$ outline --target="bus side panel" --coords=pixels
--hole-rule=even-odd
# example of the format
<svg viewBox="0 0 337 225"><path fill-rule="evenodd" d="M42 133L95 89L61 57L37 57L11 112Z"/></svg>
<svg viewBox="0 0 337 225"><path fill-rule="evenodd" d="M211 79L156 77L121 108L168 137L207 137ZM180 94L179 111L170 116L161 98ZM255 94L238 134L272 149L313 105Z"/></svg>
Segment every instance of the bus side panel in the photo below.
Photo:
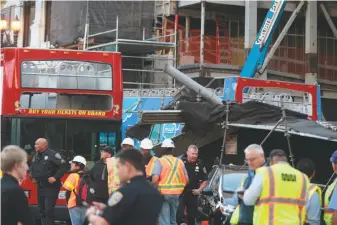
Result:
<svg viewBox="0 0 337 225"><path fill-rule="evenodd" d="M28 203L32 205L36 205L38 204L37 185L33 183L34 182L30 179L30 175L27 173L26 178L22 183L21 185L22 187L25 191L28 198ZM65 194L65 190L62 186L60 191L57 201L57 205L66 205ZM69 174L65 174L61 179L61 181L62 185L65 181Z"/></svg>

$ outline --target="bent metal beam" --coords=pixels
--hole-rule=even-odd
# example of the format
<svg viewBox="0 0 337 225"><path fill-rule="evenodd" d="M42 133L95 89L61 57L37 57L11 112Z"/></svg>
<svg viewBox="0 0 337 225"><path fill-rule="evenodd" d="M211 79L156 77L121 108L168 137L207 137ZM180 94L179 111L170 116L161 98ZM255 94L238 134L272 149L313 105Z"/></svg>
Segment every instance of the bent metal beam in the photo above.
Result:
<svg viewBox="0 0 337 225"><path fill-rule="evenodd" d="M183 73L176 69L174 67L167 64L164 70L164 72L173 78L177 80L187 87L199 94L204 98L213 103L218 104L222 104L222 100L211 91L199 84L195 81L193 80Z"/></svg>

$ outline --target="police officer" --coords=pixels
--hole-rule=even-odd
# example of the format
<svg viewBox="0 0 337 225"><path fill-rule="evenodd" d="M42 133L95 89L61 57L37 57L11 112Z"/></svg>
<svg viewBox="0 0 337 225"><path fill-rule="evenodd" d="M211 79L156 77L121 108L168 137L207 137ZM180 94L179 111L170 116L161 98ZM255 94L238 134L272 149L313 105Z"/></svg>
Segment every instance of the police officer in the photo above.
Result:
<svg viewBox="0 0 337 225"><path fill-rule="evenodd" d="M96 205L87 210L87 215L89 222L93 225L156 225L158 217L164 201L164 198L160 194L146 179L143 173L144 169L143 156L137 149L127 149L116 154L117 161L118 175L121 181L124 185L112 194L108 201L107 206L101 203L93 203ZM100 215L97 215L97 210Z"/></svg>
<svg viewBox="0 0 337 225"><path fill-rule="evenodd" d="M187 209L187 225L195 225L196 221L197 211L198 196L207 185L207 172L202 162L198 157L198 148L194 145L190 145L187 150L186 154L182 159L185 165L189 178L189 182L180 196L179 200L179 204L177 212L177 221L180 225L183 221L185 206Z"/></svg>
<svg viewBox="0 0 337 225"><path fill-rule="evenodd" d="M34 183L36 183L38 188L38 202L40 210L41 220L42 225L54 225L54 209L58 195L61 185L60 179L68 169L68 165L62 158L60 154L48 148L48 144L47 140L43 138L38 138L35 143L35 148L36 152L32 160L31 173L31 177Z"/></svg>

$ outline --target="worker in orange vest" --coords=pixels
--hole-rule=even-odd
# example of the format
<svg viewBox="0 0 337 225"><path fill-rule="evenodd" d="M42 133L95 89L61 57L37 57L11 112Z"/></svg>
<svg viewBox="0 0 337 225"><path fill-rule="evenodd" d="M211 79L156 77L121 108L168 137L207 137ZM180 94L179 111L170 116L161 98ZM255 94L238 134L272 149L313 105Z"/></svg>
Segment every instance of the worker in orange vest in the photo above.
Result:
<svg viewBox="0 0 337 225"><path fill-rule="evenodd" d="M120 181L118 176L117 173L117 162L115 157L111 157L111 158L106 159L108 174L108 183L109 195L110 197L112 193L121 187ZM134 141L130 138L125 138L122 143L121 146L122 146L121 150L127 149L133 147L134 147Z"/></svg>
<svg viewBox="0 0 337 225"><path fill-rule="evenodd" d="M188 182L188 175L183 161L179 158L173 156L173 150L175 147L174 142L170 139L165 139L161 146L163 150L162 157L156 160L153 172L152 183L158 187L159 192L163 195L165 199L159 218L159 225L169 225L176 224L176 214L179 202L179 197Z"/></svg>
<svg viewBox="0 0 337 225"><path fill-rule="evenodd" d="M145 170L146 176L149 181L152 181L152 175L155 163L155 162L157 159L157 157L151 155L151 151L153 147L153 144L151 140L147 138L146 138L142 140L140 144L140 148L144 158Z"/></svg>

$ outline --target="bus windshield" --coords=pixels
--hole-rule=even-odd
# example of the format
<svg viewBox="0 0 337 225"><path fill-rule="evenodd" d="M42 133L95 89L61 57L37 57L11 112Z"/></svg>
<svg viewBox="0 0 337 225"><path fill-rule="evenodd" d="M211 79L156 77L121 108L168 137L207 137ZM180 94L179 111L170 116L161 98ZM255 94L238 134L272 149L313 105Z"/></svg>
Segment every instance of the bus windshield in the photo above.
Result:
<svg viewBox="0 0 337 225"><path fill-rule="evenodd" d="M115 121L82 119L65 119L43 118L3 118L3 124L10 127L5 127L4 130L11 130L10 135L5 135L9 143L15 143L27 151L29 155L34 154L34 146L36 139L41 137L47 139L49 144L49 148L59 152L69 161L76 155L80 155L84 157L88 160L88 165L99 159L101 147L110 146L114 148L119 144L120 122Z"/></svg>

